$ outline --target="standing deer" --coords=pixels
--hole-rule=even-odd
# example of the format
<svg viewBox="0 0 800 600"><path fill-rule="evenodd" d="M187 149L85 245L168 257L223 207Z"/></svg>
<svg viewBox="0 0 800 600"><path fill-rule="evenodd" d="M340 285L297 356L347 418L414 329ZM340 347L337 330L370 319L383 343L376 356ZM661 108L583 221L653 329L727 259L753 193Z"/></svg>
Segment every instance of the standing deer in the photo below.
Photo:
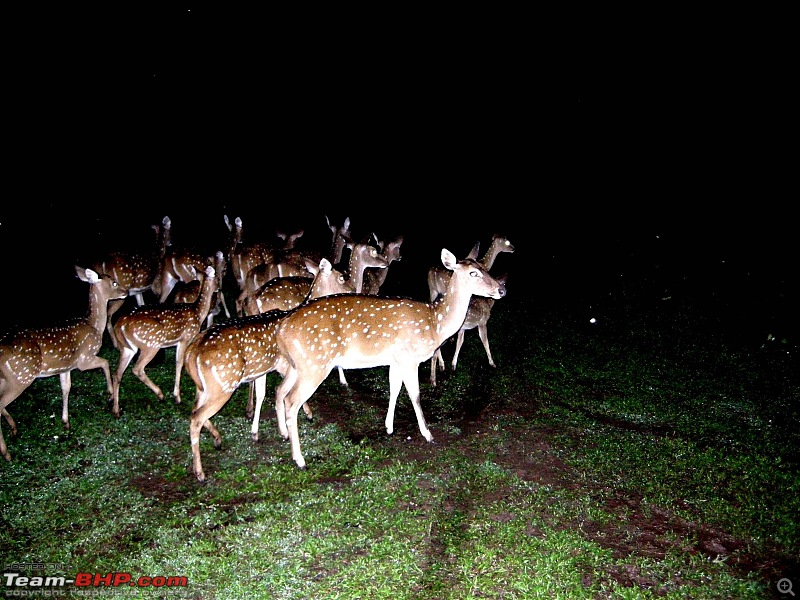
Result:
<svg viewBox="0 0 800 600"><path fill-rule="evenodd" d="M88 314L85 318L71 319L54 326L24 329L5 335L0 341L0 412L6 419L13 435L17 432L16 425L5 408L31 385L35 379L59 375L62 392L62 418L65 428L69 429L68 406L72 370L103 369L110 398L113 392L111 375L108 360L98 356L108 318L108 302L126 298L128 291L107 275L98 275L94 270L75 266L78 277L89 284L89 303ZM0 452L7 461L11 459L0 427Z"/></svg>
<svg viewBox="0 0 800 600"><path fill-rule="evenodd" d="M180 403L180 377L184 362L184 355L187 347L200 330L211 309L212 300L217 290L218 284L214 267L207 266L200 294L196 301L190 304L161 304L138 307L129 313L120 317L115 324L114 333L120 353L118 365L113 381L113 404L112 413L118 417L120 413L119 404L120 383L125 370L138 351L139 357L133 369L135 376L155 393L159 400L164 400L163 391L146 375L145 368L162 348L176 347L176 358L175 379L173 393L176 403Z"/></svg>
<svg viewBox="0 0 800 600"><path fill-rule="evenodd" d="M490 271L498 255L503 252L512 253L516 250L513 245L503 234L495 233L492 238L491 244L484 255L480 260L481 264ZM450 275L450 272L438 266L434 266L429 269L428 274L428 283L430 295L430 300L433 301L440 295L445 293ZM476 243L468 256L476 259L479 249L479 243Z"/></svg>
<svg viewBox="0 0 800 600"><path fill-rule="evenodd" d="M184 364L197 389L196 399L190 421L190 439L193 458L193 469L199 481L204 481L205 477L202 467L199 449L200 430L204 427L212 434L216 449L222 445L221 436L210 420L227 402L238 387L245 383L254 382L256 390L256 406L251 428L251 434L254 441L258 441L258 424L261 406L265 395L267 374L276 371L282 375L285 371L284 364L274 345L274 334L276 323L288 312L275 310L255 315L234 318L202 331L192 342L186 350ZM309 294L313 298L352 291L352 286L340 272L334 269L328 259L322 259ZM311 418L311 411L307 408L306 415Z"/></svg>
<svg viewBox="0 0 800 600"><path fill-rule="evenodd" d="M457 361L464 339L465 332L476 327L488 358L489 363L492 367L496 366L492 358L488 338L487 322L491 315L491 311L495 302L493 298L476 296L471 299L465 319L457 334L456 346L451 365L452 371L456 369ZM436 386L436 375L437 359L442 360L440 348L431 360L430 384L434 387ZM494 277L505 289L507 274Z"/></svg>
<svg viewBox="0 0 800 600"><path fill-rule="evenodd" d="M458 354L463 343L464 331L477 327L491 366L495 366L490 352L486 324L495 301L489 303L488 299L475 297L471 302L471 306L466 318L465 325L458 331L457 347L451 366L455 370ZM513 245L505 236L495 233L489 248L480 261L487 271L491 269L497 256L503 252L512 253L516 250ZM428 273L428 282L431 302L445 292L450 273L438 267L432 267ZM431 360L431 371L430 382L432 386L436 387L436 370L437 362L440 370L444 370L444 362L440 347L436 352ZM469 256L473 258L477 256L479 249L479 243L476 243ZM501 281L505 287L506 278L504 275Z"/></svg>
<svg viewBox="0 0 800 600"><path fill-rule="evenodd" d="M428 428L421 408L418 375L419 364L432 357L437 348L462 326L473 294L499 299L506 292L482 264L469 258L459 262L449 250L443 249L441 253L442 264L452 273L444 296L433 303L352 293L320 298L302 305L278 321L275 342L286 372L276 391L276 407L279 429L283 437L291 441L292 456L298 467L305 468L306 463L300 448L297 418L300 409L334 368L369 368L389 365L390 401L385 423L387 433L392 434L395 408L402 385L406 387L416 415L421 434L429 443L433 438Z"/></svg>
<svg viewBox="0 0 800 600"><path fill-rule="evenodd" d="M158 240L155 250L138 253L132 252L112 252L103 259L90 266L96 273L107 275L118 282L119 287L127 290L127 295L135 297L138 306L145 304L144 295L148 290L160 296L160 272L167 248L171 243L171 219L166 215L160 225L151 225L157 234ZM105 327L114 344L112 317L122 306L125 298L112 300L108 306L108 315Z"/></svg>

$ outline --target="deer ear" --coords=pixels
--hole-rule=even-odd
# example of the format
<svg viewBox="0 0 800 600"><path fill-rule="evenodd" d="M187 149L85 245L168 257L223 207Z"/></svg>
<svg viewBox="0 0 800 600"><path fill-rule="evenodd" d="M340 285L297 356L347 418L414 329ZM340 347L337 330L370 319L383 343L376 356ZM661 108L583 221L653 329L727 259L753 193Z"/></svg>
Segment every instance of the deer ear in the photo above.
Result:
<svg viewBox="0 0 800 600"><path fill-rule="evenodd" d="M93 270L89 268L83 268L76 265L76 273L80 279L89 283L93 284L97 283L100 279L98 274Z"/></svg>
<svg viewBox="0 0 800 600"><path fill-rule="evenodd" d="M442 249L441 255L441 259L443 264L446 268L450 270L454 270L457 263L457 259L455 257L450 251L446 249Z"/></svg>
<svg viewBox="0 0 800 600"><path fill-rule="evenodd" d="M480 242L479 241L475 243L475 244L468 255L467 256L468 259L477 260L478 255L479 251Z"/></svg>
<svg viewBox="0 0 800 600"><path fill-rule="evenodd" d="M306 270L310 273L315 276L318 274L320 268L318 264L314 263L314 261L306 257L304 260ZM323 259L326 260L328 259Z"/></svg>
<svg viewBox="0 0 800 600"><path fill-rule="evenodd" d="M332 268L332 266L329 260L325 258L322 258L319 264L319 270L322 272L327 274L331 272Z"/></svg>

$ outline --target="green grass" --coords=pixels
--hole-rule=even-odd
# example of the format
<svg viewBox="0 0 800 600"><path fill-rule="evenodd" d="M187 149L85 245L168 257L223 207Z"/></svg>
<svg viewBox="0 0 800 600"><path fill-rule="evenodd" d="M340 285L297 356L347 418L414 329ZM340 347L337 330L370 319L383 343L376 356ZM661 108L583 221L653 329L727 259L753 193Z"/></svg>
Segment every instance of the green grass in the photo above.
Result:
<svg viewBox="0 0 800 600"><path fill-rule="evenodd" d="M352 388L343 390L334 371L310 400L316 419L299 424L307 470L296 469L287 443L280 438L269 401L262 417L259 443L252 443L244 410L247 389L241 388L214 419L224 439L219 451L204 432L200 444L208 482L199 484L189 470L188 421L194 389L189 377L182 378L183 404L159 400L127 370L122 384L120 419L111 415L101 372L73 373L69 431L62 428L58 378L40 379L9 407L20 431L14 439L2 423L13 461L0 465L2 512L0 556L9 563L60 563L65 574L127 572L135 576L187 576L186 598L312 598L762 598L774 596L777 579L797 575L797 549L800 545L799 407L797 357L795 352L729 344L717 333L699 334L690 314L638 315L638 327L578 324L556 310L522 319L523 302L498 301L488 330L498 368L489 367L475 331L468 332L456 372L439 373L437 388L428 386L429 362L420 366L424 410L436 442L428 445L420 436L405 391L398 404L394 437L383 430L389 383L385 368L346 372ZM164 361L147 370L163 390L172 390L174 350L167 350ZM129 588L124 597L161 598L165 589ZM115 365L116 353L107 348L102 353ZM272 374L269 391L280 380Z"/></svg>

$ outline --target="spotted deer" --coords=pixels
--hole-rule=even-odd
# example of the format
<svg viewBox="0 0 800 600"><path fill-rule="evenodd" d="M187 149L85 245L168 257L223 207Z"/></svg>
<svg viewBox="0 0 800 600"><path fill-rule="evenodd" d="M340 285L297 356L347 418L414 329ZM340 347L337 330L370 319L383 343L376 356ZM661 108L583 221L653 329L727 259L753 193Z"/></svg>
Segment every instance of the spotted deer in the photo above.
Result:
<svg viewBox="0 0 800 600"><path fill-rule="evenodd" d="M212 301L218 287L215 269L209 265L205 271L204 279L199 297L192 304L161 304L138 307L129 313L121 316L115 324L114 333L120 353L118 364L113 380L112 399L113 403L112 412L117 418L120 414L119 401L120 384L125 371L137 352L139 356L133 368L133 374L163 401L164 397L163 391L146 375L145 368L161 349L176 347L176 362L173 394L176 403L180 403L180 378L184 362L184 355L189 344L199 332L211 309Z"/></svg>
<svg viewBox="0 0 800 600"><path fill-rule="evenodd" d="M276 322L275 343L279 357L286 372L276 391L276 407L280 434L291 442L292 457L299 468L305 468L306 464L300 448L297 418L300 408L306 403L333 368L369 368L381 366L389 366L390 399L385 424L387 434L393 433L396 402L403 384L411 400L422 436L429 442L433 440L421 409L418 368L423 361L430 359L443 342L458 331L464 321L471 296L476 295L500 299L505 293L503 286L493 278L482 264L469 258L460 261L446 248L441 253L442 264L452 273L444 296L430 303L408 299L354 294L342 294L309 301Z"/></svg>
<svg viewBox="0 0 800 600"><path fill-rule="evenodd" d="M386 259L387 263L386 268L368 268L364 273L364 279L362 293L373 295L378 295L380 290L384 283L388 272L388 268L393 263L402 259L400 248L404 240L403 236L397 236L396 238L388 242L379 241L378 243L381 253Z"/></svg>
<svg viewBox="0 0 800 600"><path fill-rule="evenodd" d="M222 287L227 264L226 257L222 251L217 251L215 255L213 265L217 282L217 288L215 294L215 300L212 300L212 309L210 310L206 319L206 326L210 327L213 323L214 318L221 312L225 312L227 319L231 316L226 307L222 293ZM167 302L178 304L189 304L195 302L198 298L202 289L203 283L203 277L186 282L180 281L175 284L172 294L168 297Z"/></svg>
<svg viewBox="0 0 800 600"><path fill-rule="evenodd" d="M112 252L100 260L90 265L90 268L98 274L106 274L117 282L120 288L127 290L127 296L134 296L139 307L145 304L144 293L149 291L160 296L160 269L168 247L171 243L171 219L166 215L162 220L161 224L151 226L157 235L156 247L150 251L136 252ZM107 321L105 328L114 344L112 317L123 305L125 298L113 300L109 303Z"/></svg>
<svg viewBox="0 0 800 600"><path fill-rule="evenodd" d="M261 406L265 395L267 374L276 370L280 375L285 372L284 363L274 347L274 333L276 324L290 312L273 310L265 313L235 318L215 325L199 333L186 350L184 361L185 369L194 382L197 390L195 403L190 420L190 440L193 459L193 469L199 481L204 481L205 477L202 467L199 445L201 428L206 428L213 437L215 447L220 448L222 441L221 436L210 419L221 410L236 390L244 383L254 382L256 395L255 407L251 430L252 440L257 441ZM352 287L343 274L335 269L327 259L321 259L317 273L309 293L310 299L325 295L352 292ZM304 409L308 418L312 417L311 409Z"/></svg>
<svg viewBox="0 0 800 600"><path fill-rule="evenodd" d="M62 394L62 423L69 429L68 406L72 370L101 369L105 375L110 398L113 392L111 375L108 360L97 355L101 348L108 317L108 303L126 298L129 292L110 276L99 274L92 269L75 266L77 277L89 284L89 302L88 315L82 318L70 319L52 326L23 329L11 332L0 338L0 412L5 418L14 436L17 432L17 428L6 407L29 387L35 379L59 375ZM0 452L7 461L11 459L0 427Z"/></svg>
<svg viewBox="0 0 800 600"><path fill-rule="evenodd" d="M465 331L477 327L480 338L484 346L490 365L495 366L489 347L487 325L494 301L486 298L474 297L471 302L464 325L459 329L455 354L452 361L452 369L455 370L458 356L463 342ZM503 235L495 233L492 238L492 242L480 262L487 270L491 269L498 255L503 252L512 253L516 250L512 243ZM428 281L430 296L432 301L445 292L447 283L450 273L438 267L432 267L428 273ZM431 369L430 382L432 386L436 387L436 369L438 364L439 370L444 370L444 360L440 348L436 352L431 360ZM480 243L476 243L470 253L471 258L477 257ZM503 276L501 283L505 286L507 276Z"/></svg>
<svg viewBox="0 0 800 600"><path fill-rule="evenodd" d="M492 268L496 259L500 253L512 253L516 250L513 245L504 234L495 233L492 238L490 245L486 252L480 260L481 264L488 270ZM430 300L433 301L440 295L445 293L450 275L449 271L439 266L434 266L429 269L428 274L428 284L430 295ZM477 242L470 252L469 256L473 258L477 258L480 244Z"/></svg>
<svg viewBox="0 0 800 600"><path fill-rule="evenodd" d="M492 298L476 296L471 299L465 319L457 334L456 345L451 364L452 370L456 369L459 353L464 341L465 331L477 328L479 336L485 350L489 363L492 367L496 366L492 357L489 345L487 323L491 315L491 311L496 301ZM436 376L437 358L441 360L441 351L440 348L431 360L430 380L431 386L436 387ZM507 278L507 274L494 277L505 289Z"/></svg>

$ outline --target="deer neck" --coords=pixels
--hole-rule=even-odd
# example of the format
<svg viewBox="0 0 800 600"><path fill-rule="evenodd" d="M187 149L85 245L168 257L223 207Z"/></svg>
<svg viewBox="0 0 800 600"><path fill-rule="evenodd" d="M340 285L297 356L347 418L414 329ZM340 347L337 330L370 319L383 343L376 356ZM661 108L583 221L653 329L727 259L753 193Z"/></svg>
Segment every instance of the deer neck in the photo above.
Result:
<svg viewBox="0 0 800 600"><path fill-rule="evenodd" d="M362 293L363 287L364 272L365 268L359 259L358 254L354 249L351 255L348 268L349 272L349 280L355 289L355 293Z"/></svg>
<svg viewBox="0 0 800 600"><path fill-rule="evenodd" d="M108 300L100 289L100 284L90 284L89 303L89 309L86 319L91 326L97 331L101 333L104 331L107 325L108 313Z"/></svg>
<svg viewBox="0 0 800 600"><path fill-rule="evenodd" d="M480 261L481 263L487 271L490 270L494 262L500 251L499 246L493 241Z"/></svg>
<svg viewBox="0 0 800 600"><path fill-rule="evenodd" d="M458 332L464 322L472 295L464 290L456 273L451 273L446 293L438 298L432 305L435 321L435 335L443 342Z"/></svg>
<svg viewBox="0 0 800 600"><path fill-rule="evenodd" d="M206 276L201 287L200 293L196 301L197 312L201 319L204 319L210 310L216 283L215 277L210 277Z"/></svg>
<svg viewBox="0 0 800 600"><path fill-rule="evenodd" d="M345 245L345 239L335 230L333 237L330 253L330 260L333 265L337 265L341 261L343 252Z"/></svg>

